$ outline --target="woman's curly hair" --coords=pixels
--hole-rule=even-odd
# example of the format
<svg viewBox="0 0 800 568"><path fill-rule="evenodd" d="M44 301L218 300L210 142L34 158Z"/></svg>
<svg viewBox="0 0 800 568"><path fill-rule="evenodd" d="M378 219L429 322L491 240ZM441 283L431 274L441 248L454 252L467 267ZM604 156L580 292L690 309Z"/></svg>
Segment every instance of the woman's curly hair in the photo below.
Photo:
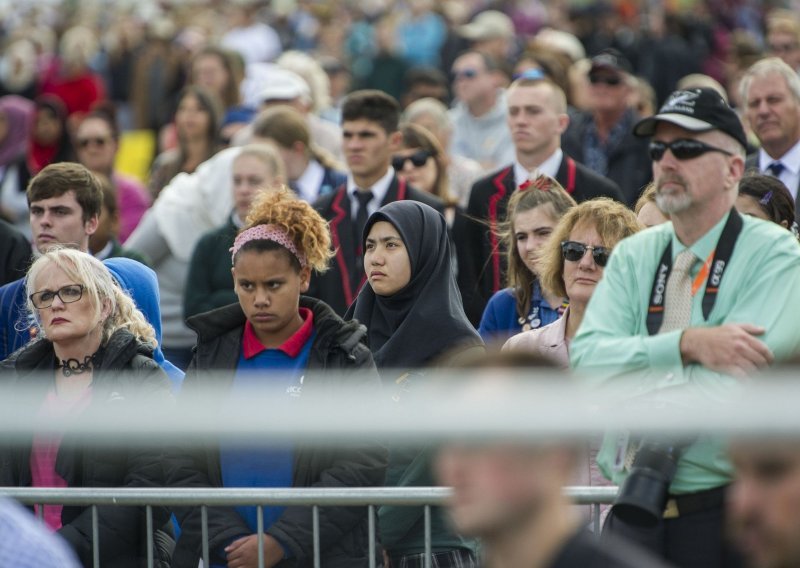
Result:
<svg viewBox="0 0 800 568"><path fill-rule="evenodd" d="M323 218L309 203L297 198L289 188L284 186L276 190L262 193L257 196L252 205L243 231L258 225L271 225L279 227L285 231L299 252L305 255L310 268L320 273L327 270L329 261L335 254L331 246L331 237L327 222ZM254 248L259 241L252 241L243 246L240 252Z"/></svg>

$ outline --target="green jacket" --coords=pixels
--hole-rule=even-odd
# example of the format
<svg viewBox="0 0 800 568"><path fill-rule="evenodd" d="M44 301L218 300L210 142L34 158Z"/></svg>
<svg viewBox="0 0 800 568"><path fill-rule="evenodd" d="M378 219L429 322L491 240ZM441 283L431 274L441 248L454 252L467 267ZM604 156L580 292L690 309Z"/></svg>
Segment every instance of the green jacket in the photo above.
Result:
<svg viewBox="0 0 800 568"><path fill-rule="evenodd" d="M204 234L197 243L190 262L184 298L184 317L186 318L237 302L231 270L231 254L229 250L233 245L238 230L230 216L225 225Z"/></svg>

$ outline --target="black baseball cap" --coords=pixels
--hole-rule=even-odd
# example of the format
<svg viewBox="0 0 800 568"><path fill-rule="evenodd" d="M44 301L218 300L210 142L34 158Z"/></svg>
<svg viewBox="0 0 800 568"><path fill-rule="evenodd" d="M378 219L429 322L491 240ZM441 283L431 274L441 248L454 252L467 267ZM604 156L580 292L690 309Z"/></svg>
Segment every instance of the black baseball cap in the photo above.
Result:
<svg viewBox="0 0 800 568"><path fill-rule="evenodd" d="M693 132L704 132L714 130L719 130L729 135L741 144L743 148L747 148L747 139L739 117L732 108L728 105L717 91L709 88L695 88L673 92L659 110L657 114L639 121L634 127L633 131L636 136L647 137L654 135L657 123L661 121L671 123Z"/></svg>
<svg viewBox="0 0 800 568"><path fill-rule="evenodd" d="M613 48L609 48L603 50L591 59L591 64L590 73L600 70L609 70L618 73L623 73L632 74L632 67L630 63L621 52Z"/></svg>

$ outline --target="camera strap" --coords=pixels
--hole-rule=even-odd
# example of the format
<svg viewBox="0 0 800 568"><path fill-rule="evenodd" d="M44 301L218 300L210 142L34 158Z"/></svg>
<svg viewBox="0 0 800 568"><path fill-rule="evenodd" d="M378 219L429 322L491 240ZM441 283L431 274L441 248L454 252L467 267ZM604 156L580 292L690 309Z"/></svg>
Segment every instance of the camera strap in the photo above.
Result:
<svg viewBox="0 0 800 568"><path fill-rule="evenodd" d="M728 264L738 237L743 225L742 216L733 208L725 225L710 263L707 261L697 278L702 282L702 277L707 274L706 285L702 303L703 318L707 320L715 304L719 287ZM670 240L657 267L652 288L646 322L649 335L654 335L658 333L664 319L664 305L666 286L672 267L672 241ZM700 285L693 285L693 293L698 289Z"/></svg>

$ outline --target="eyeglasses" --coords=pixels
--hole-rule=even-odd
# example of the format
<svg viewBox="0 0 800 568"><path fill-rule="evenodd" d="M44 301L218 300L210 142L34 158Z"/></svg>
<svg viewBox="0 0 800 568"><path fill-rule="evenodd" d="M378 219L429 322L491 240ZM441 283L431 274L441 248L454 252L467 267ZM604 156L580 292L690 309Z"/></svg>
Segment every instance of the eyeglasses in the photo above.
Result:
<svg viewBox="0 0 800 568"><path fill-rule="evenodd" d="M696 158L708 152L719 152L729 156L733 155L731 152L705 143L698 140L690 139L678 139L669 143L660 141L652 141L649 146L649 154L652 160L657 162L662 159L667 149L671 151L674 157L679 160L687 160Z"/></svg>
<svg viewBox="0 0 800 568"><path fill-rule="evenodd" d="M413 154L406 156L396 156L392 158L392 165L395 170L400 171L405 167L406 162L410 160L414 167L421 167L425 165L430 157L432 157L432 153L424 150L419 150Z"/></svg>
<svg viewBox="0 0 800 568"><path fill-rule="evenodd" d="M768 47L769 51L775 53L787 53L795 50L799 47L798 43L784 43L782 44L778 43L773 44L769 44Z"/></svg>
<svg viewBox="0 0 800 568"><path fill-rule="evenodd" d="M40 309L47 308L51 306L56 296L58 296L62 303L66 304L76 302L81 299L84 288L82 284L71 284L63 287L55 291L46 290L34 293L28 296L35 308Z"/></svg>
<svg viewBox="0 0 800 568"><path fill-rule="evenodd" d="M589 79L590 83L594 85L599 84L604 84L608 86L619 86L622 82L622 78L618 76L612 75L596 75L590 74Z"/></svg>
<svg viewBox="0 0 800 568"><path fill-rule="evenodd" d="M87 138L84 138L77 140L77 143L80 148L84 149L90 146L90 145L94 145L99 147L103 147L109 142L109 138L103 137L91 137Z"/></svg>
<svg viewBox="0 0 800 568"><path fill-rule="evenodd" d="M591 250L594 262L600 267L605 267L608 261L611 251L605 247L594 247L575 241L561 241L562 255L564 259L573 262L578 262L583 258L587 250Z"/></svg>
<svg viewBox="0 0 800 568"><path fill-rule="evenodd" d="M477 69L471 68L460 70L452 70L452 79L455 81L461 79L472 79L478 76L479 72Z"/></svg>
<svg viewBox="0 0 800 568"><path fill-rule="evenodd" d="M536 68L532 68L526 70L519 73L515 73L512 77L512 81L520 80L543 80L546 76L543 70Z"/></svg>

